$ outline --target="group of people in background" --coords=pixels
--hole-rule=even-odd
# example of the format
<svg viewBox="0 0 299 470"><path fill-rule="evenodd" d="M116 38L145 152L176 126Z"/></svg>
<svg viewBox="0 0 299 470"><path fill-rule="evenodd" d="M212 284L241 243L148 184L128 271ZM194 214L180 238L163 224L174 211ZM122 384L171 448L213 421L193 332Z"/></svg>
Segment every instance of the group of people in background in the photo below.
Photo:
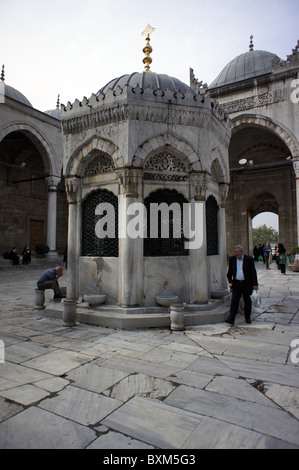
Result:
<svg viewBox="0 0 299 470"><path fill-rule="evenodd" d="M31 252L30 247L26 245L20 254L15 246L10 252L8 252L4 253L3 258L6 259L10 259L13 261L13 265L19 265L21 260L23 265L27 265L30 264L31 260Z"/></svg>
<svg viewBox="0 0 299 470"><path fill-rule="evenodd" d="M255 261L262 261L266 264L266 269L270 269L270 264L275 260L278 269L280 270L282 274L286 274L287 257L286 253L286 249L282 243L276 243L273 252L269 241L264 245L254 246L253 253L253 257Z"/></svg>

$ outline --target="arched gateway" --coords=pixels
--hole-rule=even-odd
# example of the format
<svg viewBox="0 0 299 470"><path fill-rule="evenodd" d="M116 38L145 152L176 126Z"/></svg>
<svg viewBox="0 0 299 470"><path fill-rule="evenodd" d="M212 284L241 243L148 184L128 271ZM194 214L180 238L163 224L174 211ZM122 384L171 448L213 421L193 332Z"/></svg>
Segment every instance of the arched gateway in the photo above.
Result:
<svg viewBox="0 0 299 470"><path fill-rule="evenodd" d="M299 244L299 102L298 94L299 62L299 41L285 62L268 51L253 50L252 37L249 51L238 56L227 65L208 88L209 95L220 102L222 109L232 118L232 135L229 148L230 186L229 193L226 203L227 243L228 253L232 252L234 245L241 243L249 254L252 254L251 221L254 216L263 211L272 211L279 215L279 238L288 251L295 245ZM196 79L191 74L191 83L195 89Z"/></svg>

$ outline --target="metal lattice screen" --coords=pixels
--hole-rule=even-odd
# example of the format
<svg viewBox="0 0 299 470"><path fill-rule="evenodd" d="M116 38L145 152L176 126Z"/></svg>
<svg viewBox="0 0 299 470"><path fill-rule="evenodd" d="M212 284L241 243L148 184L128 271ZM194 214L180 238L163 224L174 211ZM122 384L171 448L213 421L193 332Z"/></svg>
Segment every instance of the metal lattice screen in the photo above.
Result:
<svg viewBox="0 0 299 470"><path fill-rule="evenodd" d="M209 196L206 202L206 221L207 243L207 255L210 256L214 255L218 255L218 212L219 208L216 200L214 196Z"/></svg>
<svg viewBox="0 0 299 470"><path fill-rule="evenodd" d="M118 198L111 192L104 189L94 191L83 200L82 211L82 256L118 257ZM107 230L107 226L114 227L114 236L110 237L100 238L96 232L96 227L102 215L96 215L96 209L100 203L107 203L111 205L114 210L103 211L102 217L105 217L106 223L103 229Z"/></svg>
<svg viewBox="0 0 299 470"><path fill-rule="evenodd" d="M161 189L150 194L144 201L147 213L147 238L144 239L144 256L188 256L188 250L184 247L185 239L183 232L183 204L188 202L181 193L180 195L176 190L165 189ZM151 232L153 220L151 220L151 204L160 204L165 203L169 206L174 203L178 203L180 210L176 212L169 210L169 217L163 218L160 213L158 214L157 227L157 237L151 237ZM179 226L180 234L179 238L174 237L174 225ZM169 232L169 237L165 238L162 237L162 230L166 228ZM164 227L166 223L168 227Z"/></svg>

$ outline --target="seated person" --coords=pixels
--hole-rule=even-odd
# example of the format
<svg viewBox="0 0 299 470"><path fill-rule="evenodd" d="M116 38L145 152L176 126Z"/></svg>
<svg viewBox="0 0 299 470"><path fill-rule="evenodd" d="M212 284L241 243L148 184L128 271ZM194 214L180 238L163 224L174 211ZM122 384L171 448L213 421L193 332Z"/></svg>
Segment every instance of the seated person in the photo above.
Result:
<svg viewBox="0 0 299 470"><path fill-rule="evenodd" d="M13 265L19 265L19 260L20 256L17 252L17 248L15 246L10 253L8 255L8 259L12 259L13 263Z"/></svg>
<svg viewBox="0 0 299 470"><path fill-rule="evenodd" d="M59 266L55 268L53 268L47 269L47 270L43 272L38 281L37 284L38 289L42 290L49 289L53 289L54 291L54 298L62 298L63 296L60 289L58 282L59 276L60 278L63 274L63 267Z"/></svg>
<svg viewBox="0 0 299 470"><path fill-rule="evenodd" d="M31 261L31 251L29 247L30 246L25 246L21 254L22 254L23 258L23 265L26 265L30 263Z"/></svg>

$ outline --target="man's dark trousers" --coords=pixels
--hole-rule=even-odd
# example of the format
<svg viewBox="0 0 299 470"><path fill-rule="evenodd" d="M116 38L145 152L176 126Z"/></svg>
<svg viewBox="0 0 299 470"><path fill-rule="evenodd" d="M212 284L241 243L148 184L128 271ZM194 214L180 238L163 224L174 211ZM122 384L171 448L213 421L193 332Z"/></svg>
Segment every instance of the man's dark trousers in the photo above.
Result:
<svg viewBox="0 0 299 470"><path fill-rule="evenodd" d="M248 320L250 319L252 305L251 298L252 289L247 287L245 281L241 281L235 280L233 283L232 292L232 296L230 310L230 314L227 320L233 323L235 319L236 315L238 311L240 299L243 294L244 300L244 309L245 319Z"/></svg>

